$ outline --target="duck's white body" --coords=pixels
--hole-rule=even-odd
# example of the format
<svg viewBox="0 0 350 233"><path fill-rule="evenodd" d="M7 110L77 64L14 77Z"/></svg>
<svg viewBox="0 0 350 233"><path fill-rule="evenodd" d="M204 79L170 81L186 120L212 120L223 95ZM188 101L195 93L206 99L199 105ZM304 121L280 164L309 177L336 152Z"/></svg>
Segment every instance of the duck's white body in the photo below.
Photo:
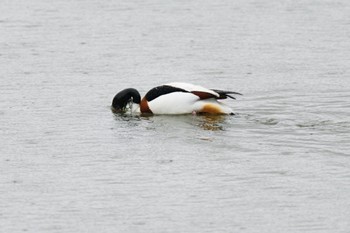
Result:
<svg viewBox="0 0 350 233"><path fill-rule="evenodd" d="M232 92L225 92L221 91L221 94L213 90L200 86L187 83L180 83L178 82L174 83L170 83L151 89L140 102L140 104L134 104L132 111L136 113L166 114L185 114L198 113L221 114L233 114L233 110L228 106L218 101L217 99L223 99L229 96L230 98L234 98L226 94L229 93L238 93Z"/></svg>

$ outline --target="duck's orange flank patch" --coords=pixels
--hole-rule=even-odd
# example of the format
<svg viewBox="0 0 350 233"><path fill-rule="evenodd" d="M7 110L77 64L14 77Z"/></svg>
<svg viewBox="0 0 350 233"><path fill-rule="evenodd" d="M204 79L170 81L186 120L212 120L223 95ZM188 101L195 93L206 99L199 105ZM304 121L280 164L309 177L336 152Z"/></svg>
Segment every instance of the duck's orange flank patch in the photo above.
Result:
<svg viewBox="0 0 350 233"><path fill-rule="evenodd" d="M223 114L223 112L222 112L220 107L216 105L212 104L205 104L203 108L202 108L200 112L203 113L219 114Z"/></svg>

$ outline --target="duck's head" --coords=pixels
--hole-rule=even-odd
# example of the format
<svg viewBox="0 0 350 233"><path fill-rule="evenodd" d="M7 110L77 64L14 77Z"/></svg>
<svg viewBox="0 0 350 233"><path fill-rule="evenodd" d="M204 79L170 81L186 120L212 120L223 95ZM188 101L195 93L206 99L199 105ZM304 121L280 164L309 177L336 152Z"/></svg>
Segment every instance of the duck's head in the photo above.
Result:
<svg viewBox="0 0 350 233"><path fill-rule="evenodd" d="M113 107L115 111L124 111L128 103L132 102L133 103L140 104L141 100L140 94L139 93L136 89L132 88L128 88L121 91L117 94L115 96L112 103L112 107Z"/></svg>

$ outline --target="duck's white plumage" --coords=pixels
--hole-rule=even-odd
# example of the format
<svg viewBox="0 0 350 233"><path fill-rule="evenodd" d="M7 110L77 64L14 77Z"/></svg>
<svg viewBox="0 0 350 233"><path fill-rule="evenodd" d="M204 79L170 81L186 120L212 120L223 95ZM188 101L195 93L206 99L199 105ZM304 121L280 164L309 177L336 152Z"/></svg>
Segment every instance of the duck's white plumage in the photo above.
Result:
<svg viewBox="0 0 350 233"><path fill-rule="evenodd" d="M148 102L148 105L153 114L185 114L190 113L194 111L196 111L196 102L197 102L199 98L193 94L188 92L175 92L167 94L158 97L152 101Z"/></svg>

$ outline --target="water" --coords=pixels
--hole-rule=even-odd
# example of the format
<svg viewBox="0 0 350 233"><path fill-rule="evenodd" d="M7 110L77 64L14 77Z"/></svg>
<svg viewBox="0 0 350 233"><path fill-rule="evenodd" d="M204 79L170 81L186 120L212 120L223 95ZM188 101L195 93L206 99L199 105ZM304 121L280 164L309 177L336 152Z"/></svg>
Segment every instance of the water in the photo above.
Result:
<svg viewBox="0 0 350 233"><path fill-rule="evenodd" d="M3 2L0 7L0 79L0 139L2 145L0 151L0 232L350 232L350 227L350 117L350 86L349 81L350 59L350 4L347 0L269 1L125 1L71 1L16 0ZM173 81L184 81L214 88L231 90L243 93L236 101L226 101L236 112L237 116L158 116L150 117L123 115L114 115L109 108L114 95L123 88L135 87L143 94L154 86Z"/></svg>

